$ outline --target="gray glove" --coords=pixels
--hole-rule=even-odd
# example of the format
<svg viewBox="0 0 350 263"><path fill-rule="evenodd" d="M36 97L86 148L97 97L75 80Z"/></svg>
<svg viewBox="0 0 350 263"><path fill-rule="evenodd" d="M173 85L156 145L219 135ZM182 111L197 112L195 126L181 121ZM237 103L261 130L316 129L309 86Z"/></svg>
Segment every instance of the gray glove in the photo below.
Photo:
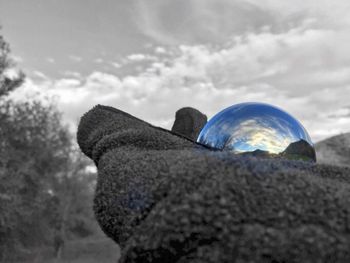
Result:
<svg viewBox="0 0 350 263"><path fill-rule="evenodd" d="M350 173L348 168L341 168L287 160L258 159L251 157L237 157L228 152L215 151L193 142L200 129L205 123L205 115L198 114L183 117L183 127L178 117L173 128L176 133L153 126L122 111L109 107L98 105L83 116L80 123L77 136L80 147L85 154L94 160L98 168L98 179L94 204L94 209L98 222L106 234L121 245L122 251L120 262L214 262L350 262Z"/></svg>

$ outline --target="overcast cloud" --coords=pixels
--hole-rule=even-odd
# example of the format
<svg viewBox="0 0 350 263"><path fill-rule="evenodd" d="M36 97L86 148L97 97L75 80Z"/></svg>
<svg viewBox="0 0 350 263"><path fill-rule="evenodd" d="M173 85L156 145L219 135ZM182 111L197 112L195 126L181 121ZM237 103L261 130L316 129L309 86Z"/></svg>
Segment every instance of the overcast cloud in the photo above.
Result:
<svg viewBox="0 0 350 263"><path fill-rule="evenodd" d="M223 0L151 0L132 0L128 9L132 15L132 22L126 20L124 26L137 31L139 44L142 48L115 57L108 55L92 59L93 65L86 72L75 69L60 68L62 75L53 77L47 72L33 68L23 88L16 93L17 98L36 91L43 91L47 94L57 96L59 105L65 114L65 118L74 127L81 115L95 104L110 105L128 112L153 124L167 128L171 128L176 110L184 106L191 106L199 109L210 117L222 109L233 104L248 101L257 101L270 103L285 109L301 121L315 141L343 132L350 131L350 52L348 46L350 42L350 2L346 0L328 1L295 0L291 1L267 0L247 0L243 1ZM71 53L65 58L72 63L86 65L90 57ZM43 54L43 60L52 65L57 65L57 58L49 54ZM50 55L50 61L46 58Z"/></svg>

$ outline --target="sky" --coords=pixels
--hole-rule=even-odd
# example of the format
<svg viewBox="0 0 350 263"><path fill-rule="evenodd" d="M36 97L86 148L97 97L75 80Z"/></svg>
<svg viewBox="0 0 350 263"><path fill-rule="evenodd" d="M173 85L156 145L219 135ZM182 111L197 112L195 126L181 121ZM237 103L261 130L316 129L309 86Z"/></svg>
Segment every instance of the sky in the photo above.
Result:
<svg viewBox="0 0 350 263"><path fill-rule="evenodd" d="M344 0L165 0L0 0L0 32L11 45L12 55L18 66L27 76L25 84L12 95L17 98L40 97L37 93L55 97L65 120L74 130L82 114L97 104L109 105L127 112L154 125L171 129L176 110L185 106L194 107L211 117L223 109L237 103L253 101L269 103L284 109L299 120L306 128L314 142L350 130L350 15L350 1Z"/></svg>

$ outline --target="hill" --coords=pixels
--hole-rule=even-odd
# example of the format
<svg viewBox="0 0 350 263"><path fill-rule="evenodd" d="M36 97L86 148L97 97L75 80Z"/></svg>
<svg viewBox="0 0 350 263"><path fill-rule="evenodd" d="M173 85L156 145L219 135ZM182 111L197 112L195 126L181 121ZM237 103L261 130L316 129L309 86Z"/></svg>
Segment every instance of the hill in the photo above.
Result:
<svg viewBox="0 0 350 263"><path fill-rule="evenodd" d="M337 165L342 166L350 166L350 133L344 133L324 140L320 142L315 145L317 156L317 162L321 163Z"/></svg>

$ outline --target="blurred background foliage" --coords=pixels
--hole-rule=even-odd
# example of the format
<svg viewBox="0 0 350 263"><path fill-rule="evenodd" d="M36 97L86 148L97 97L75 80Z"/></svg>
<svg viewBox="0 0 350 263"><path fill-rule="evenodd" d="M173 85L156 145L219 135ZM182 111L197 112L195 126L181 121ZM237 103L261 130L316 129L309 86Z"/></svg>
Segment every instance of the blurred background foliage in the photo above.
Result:
<svg viewBox="0 0 350 263"><path fill-rule="evenodd" d="M14 90L22 85L25 79L24 73L18 70L13 74L15 66L10 54L9 44L0 35L0 212L0 262L48 262L53 259L57 262L66 262L64 258L69 258L68 251L72 254L80 254L72 248L72 243L82 251L88 245L90 254L94 249L105 250L96 260L101 263L109 255L115 260L116 254L112 255L118 248L102 234L94 218L92 210L92 202L96 176L96 172L92 168L94 164L80 152L75 141L75 137L62 122L61 114L55 105L55 101L49 98L43 101L43 99L13 100L9 96ZM94 262L91 253L84 262ZM82 255L75 255L77 258Z"/></svg>

